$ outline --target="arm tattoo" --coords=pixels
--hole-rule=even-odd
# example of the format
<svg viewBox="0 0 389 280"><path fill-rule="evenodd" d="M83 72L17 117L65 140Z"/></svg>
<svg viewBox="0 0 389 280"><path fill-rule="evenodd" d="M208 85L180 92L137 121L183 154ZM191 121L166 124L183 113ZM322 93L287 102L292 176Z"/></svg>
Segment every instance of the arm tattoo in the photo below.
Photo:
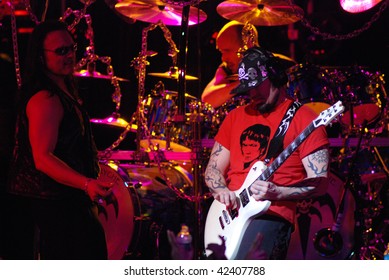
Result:
<svg viewBox="0 0 389 280"><path fill-rule="evenodd" d="M326 150L321 150L317 152L309 156L308 155L309 168L314 172L316 176L320 176L324 174L328 171L328 151ZM319 166L320 165L321 165L324 164L320 169Z"/></svg>
<svg viewBox="0 0 389 280"><path fill-rule="evenodd" d="M216 150L210 155L210 159L207 167L205 173L205 181L210 190L213 192L217 189L223 189L228 187L225 184L225 180L223 175L217 167L217 157L219 156L222 149L222 145L219 144Z"/></svg>
<svg viewBox="0 0 389 280"><path fill-rule="evenodd" d="M294 198L301 199L305 199L313 197L317 196L316 195L316 189L317 188L305 186L307 187L300 187L295 189L294 192L290 193L287 197L292 199ZM301 197L303 194L304 198Z"/></svg>
<svg viewBox="0 0 389 280"><path fill-rule="evenodd" d="M315 197L320 193L320 185L328 183L328 178L325 176L328 170L329 156L328 150L324 149L316 152L308 156L308 167L315 177L306 178L306 179L293 185L293 192L287 195L287 198L294 199L299 199Z"/></svg>

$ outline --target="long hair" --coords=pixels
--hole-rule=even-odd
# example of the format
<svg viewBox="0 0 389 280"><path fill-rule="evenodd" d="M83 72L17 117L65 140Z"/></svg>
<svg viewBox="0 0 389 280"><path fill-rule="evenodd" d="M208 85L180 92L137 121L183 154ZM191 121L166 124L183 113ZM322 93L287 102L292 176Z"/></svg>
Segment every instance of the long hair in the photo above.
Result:
<svg viewBox="0 0 389 280"><path fill-rule="evenodd" d="M28 47L27 52L27 56L25 62L24 80L31 86L34 87L40 84L47 79L43 44L48 34L54 31L65 31L72 35L69 31L66 23L56 20L48 20L43 22L42 22L35 27L29 39ZM67 85L74 89L74 80L71 76L66 79Z"/></svg>

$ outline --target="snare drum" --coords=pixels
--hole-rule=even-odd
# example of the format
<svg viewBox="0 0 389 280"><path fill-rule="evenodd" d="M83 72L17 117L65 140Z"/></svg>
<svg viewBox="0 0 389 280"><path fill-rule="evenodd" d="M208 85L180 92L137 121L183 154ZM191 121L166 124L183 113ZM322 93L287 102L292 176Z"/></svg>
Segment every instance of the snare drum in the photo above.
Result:
<svg viewBox="0 0 389 280"><path fill-rule="evenodd" d="M157 257L161 259L170 259L170 253L166 233L166 229L177 231L182 223L189 225L193 224L191 203L178 197L174 191L169 188L157 165L146 166L144 165L130 164L100 163L101 170L100 179L114 183L112 195L105 199L103 204L99 205L99 217L106 234L108 253L108 258L112 260L125 258L152 259ZM170 164L164 164L160 167L169 179L173 187L184 193L191 195L192 189L192 176L180 166L174 166Z"/></svg>
<svg viewBox="0 0 389 280"><path fill-rule="evenodd" d="M337 254L332 256L324 256L320 254L315 246L314 242L316 235L321 229L332 228L335 222L336 211L340 201L344 183L335 173L331 172L329 175L330 184L327 193L319 198L303 200L299 201L297 205L297 214L295 226L295 230L292 234L288 252L287 259L303 260L304 259L310 260L323 259L346 259L352 251L354 240L354 229L355 223L354 219L355 201L350 191L346 191L346 197L342 221L340 227L339 233L341 237L343 246Z"/></svg>

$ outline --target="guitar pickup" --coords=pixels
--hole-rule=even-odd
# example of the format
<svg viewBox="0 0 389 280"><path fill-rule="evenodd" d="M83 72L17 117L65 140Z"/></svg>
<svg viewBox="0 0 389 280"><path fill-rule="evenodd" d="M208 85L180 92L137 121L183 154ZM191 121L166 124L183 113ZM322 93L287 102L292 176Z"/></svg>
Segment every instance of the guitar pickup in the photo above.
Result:
<svg viewBox="0 0 389 280"><path fill-rule="evenodd" d="M219 218L219 222L222 229L224 229L225 228L222 217L220 215Z"/></svg>
<svg viewBox="0 0 389 280"><path fill-rule="evenodd" d="M225 223L228 224L230 224L231 221L229 217L228 212L225 210L223 210L222 213L223 218Z"/></svg>
<svg viewBox="0 0 389 280"><path fill-rule="evenodd" d="M247 190L248 189L244 189L239 195L242 206L245 207L249 202L249 196Z"/></svg>

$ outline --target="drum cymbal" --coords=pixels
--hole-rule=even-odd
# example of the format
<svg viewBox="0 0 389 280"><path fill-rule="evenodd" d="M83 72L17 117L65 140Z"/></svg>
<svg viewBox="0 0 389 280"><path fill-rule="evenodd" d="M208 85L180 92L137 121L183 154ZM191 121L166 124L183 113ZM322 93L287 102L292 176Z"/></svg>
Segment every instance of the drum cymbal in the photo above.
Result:
<svg viewBox="0 0 389 280"><path fill-rule="evenodd" d="M111 80L111 76L102 74L101 73L96 71L92 72L91 72L87 70L80 70L82 71L74 72L74 76L84 78L91 78L104 79ZM119 81L127 82L130 80L118 77L117 77L115 78Z"/></svg>
<svg viewBox="0 0 389 280"><path fill-rule="evenodd" d="M287 69L297 64L297 62L293 59L289 57L282 54L277 53L273 53L274 56L279 58L281 60L282 68L283 66L286 70Z"/></svg>
<svg viewBox="0 0 389 280"><path fill-rule="evenodd" d="M174 152L189 152L192 150L191 149L179 144L172 142L170 142L170 149ZM153 145L158 145L160 150L166 151L166 144L167 144L165 140L156 139L152 139L150 140ZM147 139L142 139L144 140L140 140L140 147L146 149L146 151L150 151L150 148L149 143Z"/></svg>
<svg viewBox="0 0 389 280"><path fill-rule="evenodd" d="M90 120L90 122L98 124L100 124L118 127L125 128L127 127L128 123L127 121L121 118L116 118L112 116L110 116L103 119L98 119L94 118ZM132 123L130 131L136 131L137 129L137 125Z"/></svg>
<svg viewBox="0 0 389 280"><path fill-rule="evenodd" d="M149 76L151 76L163 78L173 79L178 80L178 72L173 73L169 71L168 72L160 73L154 72L156 73L148 73ZM198 78L194 76L186 75L185 76L185 80L198 80Z"/></svg>
<svg viewBox="0 0 389 280"><path fill-rule="evenodd" d="M303 15L303 9L296 5L290 6L286 0L243 0L239 1L225 1L220 3L217 7L217 12L226 19L240 21L238 22L244 23L248 22L254 25L263 26L272 26L285 25L299 21L301 19L295 14Z"/></svg>
<svg viewBox="0 0 389 280"><path fill-rule="evenodd" d="M115 9L121 14L130 18L146 22L153 23L157 23L160 21L166 25L178 26L181 25L182 11L183 13L183 6L175 5L167 5L163 1L155 0L125 0L120 2L115 5ZM189 13L188 25L193 25L205 21L207 17L206 13L199 9L191 6Z"/></svg>
<svg viewBox="0 0 389 280"><path fill-rule="evenodd" d="M173 97L177 97L178 96L178 92L177 91L173 91L165 90L165 96L169 95ZM194 96L187 93L184 94L185 98L185 99L190 100L194 100L198 99Z"/></svg>

